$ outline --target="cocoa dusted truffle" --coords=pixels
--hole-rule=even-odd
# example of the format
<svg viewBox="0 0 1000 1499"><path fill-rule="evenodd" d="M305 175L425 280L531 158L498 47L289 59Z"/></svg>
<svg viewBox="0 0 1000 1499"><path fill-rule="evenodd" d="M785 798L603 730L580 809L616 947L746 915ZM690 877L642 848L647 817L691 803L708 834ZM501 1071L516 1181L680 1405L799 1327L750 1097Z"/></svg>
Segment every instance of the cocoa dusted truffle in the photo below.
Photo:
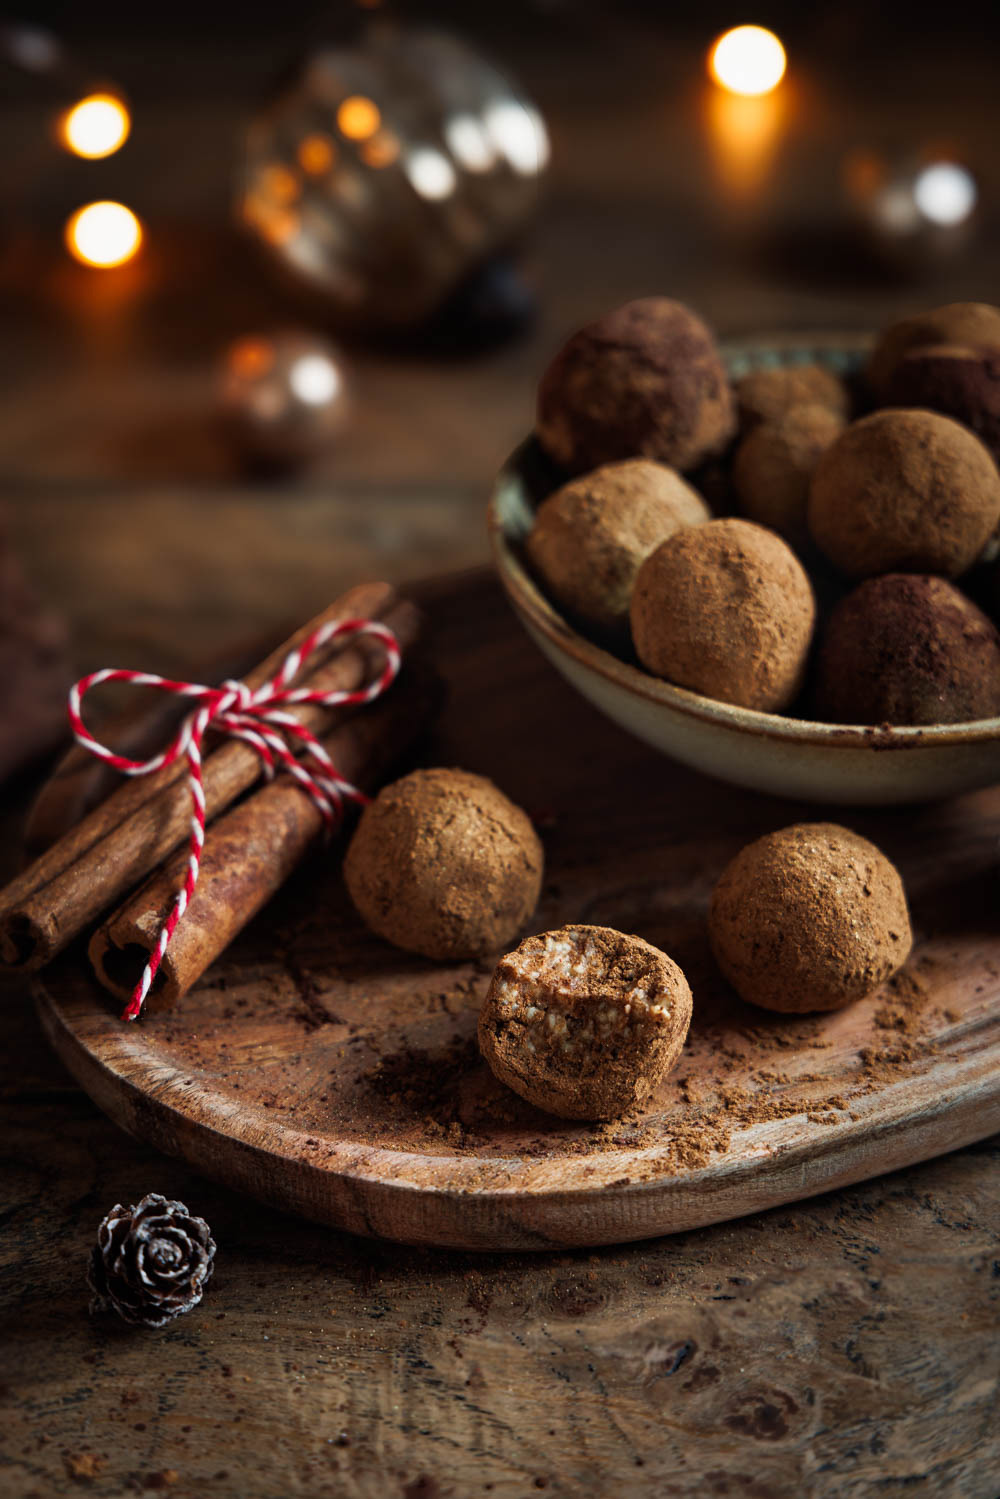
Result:
<svg viewBox="0 0 1000 1499"><path fill-rule="evenodd" d="M559 605L604 631L627 631L629 602L638 568L652 550L681 526L705 522L711 514L699 494L669 467L638 458L604 466L565 485L541 504L526 543L527 555Z"/></svg>
<svg viewBox="0 0 1000 1499"><path fill-rule="evenodd" d="M496 951L511 941L536 908L543 872L543 849L528 816L485 778L458 769L419 770L384 788L364 810L344 861L345 882L354 905L372 932L401 948L440 960L464 959Z"/></svg>
<svg viewBox="0 0 1000 1499"><path fill-rule="evenodd" d="M769 834L744 847L725 869L713 892L709 922L711 945L721 971L744 1000L770 1010L792 1013L833 1010L868 995L900 969L911 951L912 935L903 884L895 867L874 844L844 827L829 823L804 823Z"/></svg>
<svg viewBox="0 0 1000 1499"><path fill-rule="evenodd" d="M945 344L1000 348L1000 308L985 303L952 303L902 320L890 326L879 338L869 360L867 378L873 392L880 401L885 399L892 376L900 360L911 350L922 345Z"/></svg>
<svg viewBox="0 0 1000 1499"><path fill-rule="evenodd" d="M958 576L972 565L1000 524L1000 475L987 449L969 430L947 417L923 410L881 410L849 426L819 460L810 488L808 523L815 542L837 568L856 579L897 570Z"/></svg>
<svg viewBox="0 0 1000 1499"><path fill-rule="evenodd" d="M641 662L651 673L714 699L766 711L779 711L795 699L802 681L815 622L815 602L809 579L795 555L781 538L763 527L738 519L719 519L678 532L655 550L639 570L630 611L634 644Z"/></svg>
<svg viewBox="0 0 1000 1499"><path fill-rule="evenodd" d="M644 456L686 471L723 450L735 431L735 406L727 374L707 326L682 304L661 297L633 301L578 331L563 347L543 375L539 388L536 433L544 449L563 468L576 474L619 459Z"/></svg>
<svg viewBox="0 0 1000 1499"><path fill-rule="evenodd" d="M926 408L950 417L970 428L991 452L995 462L1000 463L1000 349L987 350L951 345L933 345L914 349L899 361L889 381L885 405Z"/></svg>
<svg viewBox="0 0 1000 1499"><path fill-rule="evenodd" d="M964 722L1000 715L1000 635L990 620L953 585L937 577L893 573L865 581L835 607L823 635L817 663L816 706L820 716L839 723L909 725Z"/></svg>
<svg viewBox="0 0 1000 1499"><path fill-rule="evenodd" d="M850 399L844 383L831 371L819 365L811 364L752 371L734 385L742 430L748 432L759 423L778 421L797 406L821 406L844 422L849 415Z"/></svg>
<svg viewBox="0 0 1000 1499"><path fill-rule="evenodd" d="M776 419L759 423L741 442L734 459L732 477L742 513L752 520L770 527L797 546L808 537L806 517L810 481L819 459L843 429L843 419L827 407L816 405L798 405Z"/></svg>
<svg viewBox="0 0 1000 1499"><path fill-rule="evenodd" d="M481 1051L498 1079L537 1107L562 1118L611 1120L644 1102L681 1053L691 1020L692 996L683 972L669 957L643 940L602 926L568 926L526 939L498 964L481 1012L478 1032Z"/></svg>

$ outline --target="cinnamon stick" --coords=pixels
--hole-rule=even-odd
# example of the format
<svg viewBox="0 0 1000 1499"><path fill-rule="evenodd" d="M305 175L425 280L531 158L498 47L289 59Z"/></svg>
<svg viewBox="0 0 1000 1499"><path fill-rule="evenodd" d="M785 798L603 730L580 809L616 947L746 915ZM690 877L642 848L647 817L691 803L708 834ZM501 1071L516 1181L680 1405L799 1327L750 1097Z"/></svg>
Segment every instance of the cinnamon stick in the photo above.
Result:
<svg viewBox="0 0 1000 1499"><path fill-rule="evenodd" d="M172 938L146 1002L147 1010L167 1009L183 996L285 881L319 839L323 829L323 819L313 800L287 776L280 776L214 822L204 846L197 890ZM364 790L373 790L393 764L409 751L441 700L441 681L427 670L406 669L384 698L359 710L322 741L340 772ZM127 1001L157 940L161 925L185 876L186 854L171 857L93 935L87 952L99 982L116 997Z"/></svg>
<svg viewBox="0 0 1000 1499"><path fill-rule="evenodd" d="M46 964L79 933L144 878L188 836L190 803L183 766L126 784L10 884L0 897L0 959L10 967L34 970ZM377 617L393 629L404 652L414 642L420 625L416 607L399 600L389 584L369 584L350 590L246 677L251 684L260 685L276 672L288 651L321 622L349 616ZM229 739L205 758L203 773L207 818L212 819L252 785L260 775L260 760L248 744ZM369 676L378 657L375 645L360 638L323 661L318 668L304 672L301 680L321 690L352 690ZM313 730L326 730L336 719L336 711L304 704L292 711ZM151 796L143 785L146 780L158 782Z"/></svg>

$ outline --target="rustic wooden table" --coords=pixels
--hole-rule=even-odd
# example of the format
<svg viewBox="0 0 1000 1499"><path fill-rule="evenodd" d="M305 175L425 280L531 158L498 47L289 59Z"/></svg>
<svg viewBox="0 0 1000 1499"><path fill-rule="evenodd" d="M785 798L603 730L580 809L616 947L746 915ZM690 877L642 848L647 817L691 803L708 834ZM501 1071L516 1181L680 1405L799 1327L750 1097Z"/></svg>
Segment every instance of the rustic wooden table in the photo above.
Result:
<svg viewBox="0 0 1000 1499"><path fill-rule="evenodd" d="M810 1496L925 1495L938 1499L994 1499L1000 1487L1000 1140L786 1210L638 1246L544 1257L478 1257L410 1250L339 1236L260 1208L123 1136L98 1112L46 1050L24 990L3 995L4 1304L0 1494L20 1497L155 1490L260 1499L289 1495L461 1499L477 1494ZM563 328L630 294L663 289L697 303L724 333L763 327L867 327L901 308L971 296L1000 301L990 214L972 253L913 286L837 270L830 206L840 153L861 140L959 138L980 161L985 196L1000 197L996 99L985 50L925 48L887 72L893 37L864 73L835 25L816 36L785 144L751 197L728 197L716 179L700 110L699 39L681 44L634 18L612 30L593 6L582 36L556 8L529 12L522 68L549 110L557 161L536 248L546 310L532 337L471 363L436 363L356 350L357 420L341 445L307 474L263 483L243 478L206 417L211 358L228 336L296 316L224 225L232 123L267 69L254 52L238 87L208 87L208 62L193 63L176 98L159 57L124 48L117 59L137 103L135 141L114 171L151 221L151 251L135 273L102 280L62 261L52 229L59 193L98 195L66 167L27 201L2 265L5 357L0 375L0 475L14 535L34 580L71 621L78 660L195 671L207 656L300 619L364 573L404 580L484 560L483 501L493 468L529 423L533 377ZM153 1189L182 1199L208 1217L222 1249L204 1306L158 1335L87 1319L82 1265L102 1213ZM39 117L35 97L23 88L0 118L5 140L21 140ZM8 866L32 778L7 786L3 822ZM846 97L837 96L822 54L839 45Z"/></svg>

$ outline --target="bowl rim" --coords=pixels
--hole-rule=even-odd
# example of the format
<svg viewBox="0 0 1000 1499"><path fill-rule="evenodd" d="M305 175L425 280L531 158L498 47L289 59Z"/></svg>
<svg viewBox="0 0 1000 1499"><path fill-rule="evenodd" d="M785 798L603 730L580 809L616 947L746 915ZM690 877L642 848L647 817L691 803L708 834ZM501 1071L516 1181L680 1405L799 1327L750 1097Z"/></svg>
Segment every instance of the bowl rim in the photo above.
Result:
<svg viewBox="0 0 1000 1499"><path fill-rule="evenodd" d="M954 724L912 725L843 725L786 716L724 703L659 679L627 663L576 631L535 583L506 532L500 509L500 495L508 485L524 486L522 467L524 454L532 440L530 436L520 443L498 472L487 506L488 531L496 570L513 604L556 650L626 693L696 720L772 741L827 748L886 751L974 744L1000 740L1000 716ZM761 351L848 351L861 355L872 346L872 336L829 332L760 335L733 338L719 345L724 358Z"/></svg>

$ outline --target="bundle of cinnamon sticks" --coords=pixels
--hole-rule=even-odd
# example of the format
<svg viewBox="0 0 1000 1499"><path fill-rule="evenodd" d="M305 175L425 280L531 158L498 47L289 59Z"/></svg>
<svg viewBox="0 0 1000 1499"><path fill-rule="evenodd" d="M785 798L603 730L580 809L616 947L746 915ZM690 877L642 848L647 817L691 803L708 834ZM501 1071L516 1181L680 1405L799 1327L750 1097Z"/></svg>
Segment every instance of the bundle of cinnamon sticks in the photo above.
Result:
<svg viewBox="0 0 1000 1499"><path fill-rule="evenodd" d="M0 895L0 959L9 969L39 970L97 922L87 950L97 978L115 996L127 999L140 974L183 878L191 802L181 761L153 775L125 782L27 867ZM318 806L285 775L259 786L262 762L248 743L227 738L204 757L203 781L209 825L196 892L173 936L147 1004L166 1007L182 996L287 878L317 840L324 826ZM428 669L421 670L406 660L420 633L420 612L384 582L352 588L243 678L257 688L273 676L289 652L326 621L351 617L379 620L393 630L404 657L403 672L383 698L365 707L346 709L307 704L294 708L294 715L320 739L341 774L364 790L371 791L412 745L440 700L440 686ZM354 690L378 673L380 646L360 636L346 646L336 644L307 662L295 684L326 692Z"/></svg>

